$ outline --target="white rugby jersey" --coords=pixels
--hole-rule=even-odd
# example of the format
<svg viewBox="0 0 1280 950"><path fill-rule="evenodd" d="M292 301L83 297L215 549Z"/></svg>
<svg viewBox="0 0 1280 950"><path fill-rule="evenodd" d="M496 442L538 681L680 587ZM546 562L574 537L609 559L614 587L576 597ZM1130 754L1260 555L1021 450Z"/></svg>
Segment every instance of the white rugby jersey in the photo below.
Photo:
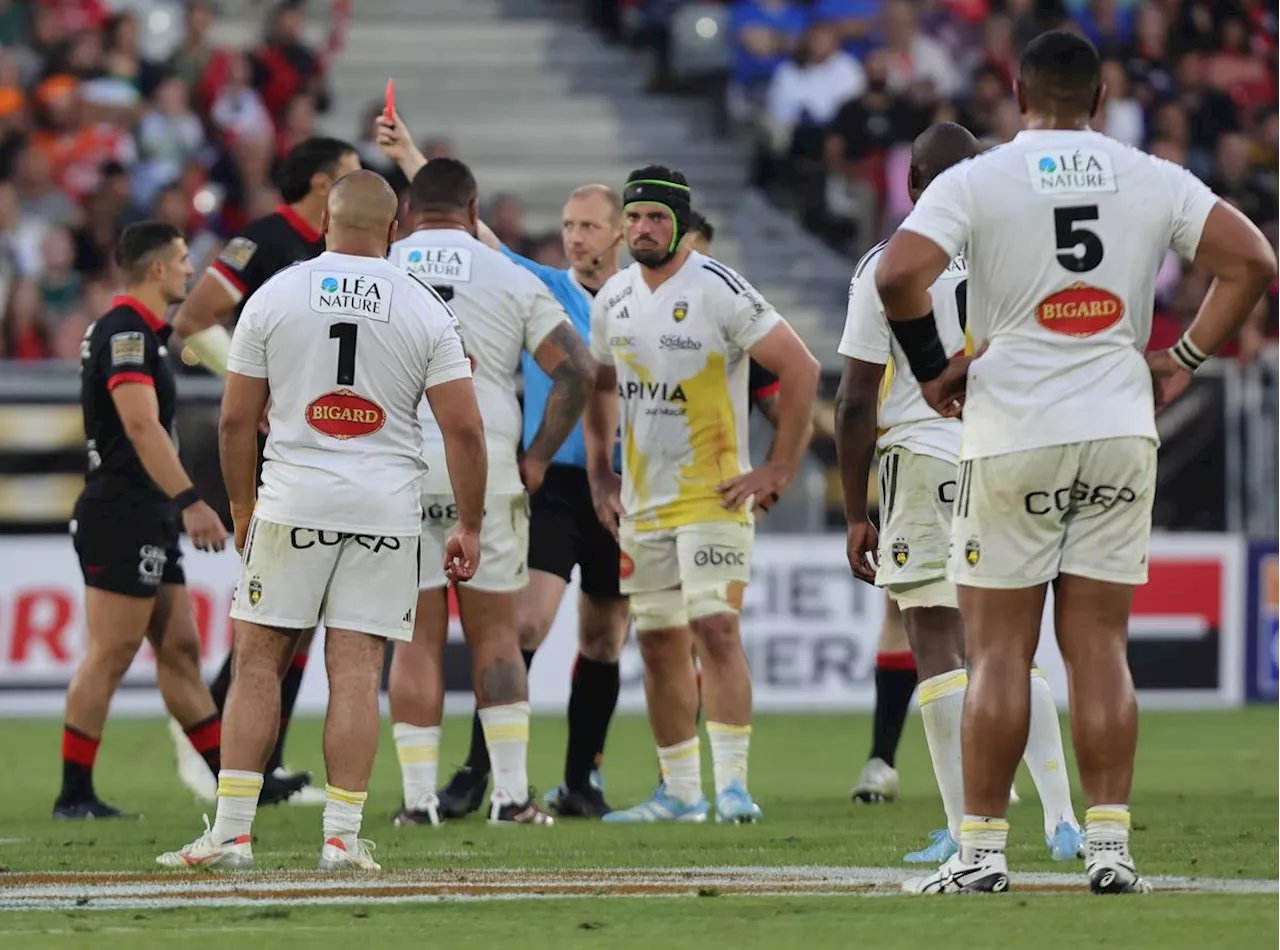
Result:
<svg viewBox="0 0 1280 950"><path fill-rule="evenodd" d="M748 351L782 320L780 316L740 275L717 261L694 251L677 272L653 292L645 284L637 263L611 277L592 302L591 349L600 362L617 368L623 448L623 508L636 530L653 530L709 522L751 522L750 511L726 511L715 488L724 481L750 470L748 443Z"/></svg>
<svg viewBox="0 0 1280 950"><path fill-rule="evenodd" d="M488 490L489 494L516 494L524 491L516 462L524 423L515 389L523 350L533 353L547 335L569 317L540 279L460 229L417 230L392 246L390 260L433 287L458 317L468 354L475 359L475 391L484 422L489 469ZM423 491L438 494L452 494L440 433L425 399L420 408L424 437L424 451L429 470Z"/></svg>
<svg viewBox="0 0 1280 950"><path fill-rule="evenodd" d="M1216 196L1186 170L1091 131L1022 131L1010 142L948 169L932 182L901 227L931 239L952 257L964 252L969 272L969 330L975 347L989 341L989 351L970 366L960 457L968 459L1061 444L1133 436L1157 440L1151 380L1144 356L1151 329L1155 278L1167 248L1192 259Z"/></svg>
<svg viewBox="0 0 1280 950"><path fill-rule="evenodd" d="M958 461L962 422L938 415L924 399L904 353L893 336L873 276L886 241L870 250L858 264L850 285L846 321L838 352L843 356L886 366L879 394L877 447L883 452L894 446L954 463ZM937 330L948 356L967 351L967 267L963 257L956 256L930 289Z"/></svg>
<svg viewBox="0 0 1280 950"><path fill-rule="evenodd" d="M264 466L256 513L266 520L299 527L377 535L417 535L421 525L420 482L424 471L418 410L425 389L472 375L452 313L433 292L384 259L327 252L278 272L248 299L236 327L228 359L228 371L269 380L271 400Z"/></svg>

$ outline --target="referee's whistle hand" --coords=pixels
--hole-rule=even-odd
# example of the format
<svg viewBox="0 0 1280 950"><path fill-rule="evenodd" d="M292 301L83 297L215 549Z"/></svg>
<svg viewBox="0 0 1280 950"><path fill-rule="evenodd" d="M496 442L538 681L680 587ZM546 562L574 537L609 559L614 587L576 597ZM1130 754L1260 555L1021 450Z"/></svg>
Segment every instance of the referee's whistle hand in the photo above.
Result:
<svg viewBox="0 0 1280 950"><path fill-rule="evenodd" d="M201 551L222 551L226 545L228 534L219 516L205 502L201 501L191 505L183 511L182 516L184 527L194 546Z"/></svg>

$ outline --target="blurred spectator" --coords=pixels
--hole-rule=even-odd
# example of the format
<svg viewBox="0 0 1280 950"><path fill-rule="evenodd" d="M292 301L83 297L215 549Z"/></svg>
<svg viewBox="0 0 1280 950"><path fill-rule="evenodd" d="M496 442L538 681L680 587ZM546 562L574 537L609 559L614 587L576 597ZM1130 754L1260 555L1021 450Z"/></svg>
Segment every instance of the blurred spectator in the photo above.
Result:
<svg viewBox="0 0 1280 950"><path fill-rule="evenodd" d="M1257 222L1274 220L1277 213L1277 197L1274 191L1268 189L1250 161L1249 142L1244 135L1237 133L1227 133L1218 140L1215 156L1215 173L1209 184L1219 196L1229 200L1251 219Z"/></svg>
<svg viewBox="0 0 1280 950"><path fill-rule="evenodd" d="M141 97L149 97L164 75L159 66L144 59L140 50L139 24L136 15L131 12L123 12L113 17L107 24L105 30L105 53L104 64L107 75L133 86Z"/></svg>
<svg viewBox="0 0 1280 950"><path fill-rule="evenodd" d="M1102 130L1109 136L1134 147L1141 147L1145 138L1145 125L1142 107L1130 94L1128 78L1120 61L1116 59L1107 59L1102 62L1102 78L1106 88L1106 93L1100 125Z"/></svg>
<svg viewBox="0 0 1280 950"><path fill-rule="evenodd" d="M54 356L44 318L38 286L32 278L19 278L12 281L4 317L3 334L4 351L7 358L26 361L50 359Z"/></svg>
<svg viewBox="0 0 1280 950"><path fill-rule="evenodd" d="M134 178L140 203L148 204L158 188L178 178L184 165L205 146L204 126L190 107L190 92L188 84L181 76L174 74L161 81L154 93L152 107L142 116L137 129L140 163Z"/></svg>
<svg viewBox="0 0 1280 950"><path fill-rule="evenodd" d="M729 30L733 49L733 68L730 87L731 100L737 104L730 107L741 116L747 102L759 101L775 70L788 59L806 26L807 18L800 4L791 0L739 0L732 7Z"/></svg>
<svg viewBox="0 0 1280 950"><path fill-rule="evenodd" d="M970 59L970 74L978 69L995 72L999 77L1005 94L1013 88L1013 83L1017 70L1017 58L1014 45L1014 24L1007 16L994 16L984 21L982 37L982 45Z"/></svg>
<svg viewBox="0 0 1280 950"><path fill-rule="evenodd" d="M34 145L43 151L54 170L56 184L75 200L82 200L100 185L102 164L112 160L131 167L136 153L133 141L126 130L115 124L96 120L90 107L83 102L78 81L65 74L57 74L43 81L37 89L36 96L43 120L32 139Z"/></svg>
<svg viewBox="0 0 1280 950"><path fill-rule="evenodd" d="M916 12L908 0L889 0L883 6L882 23L886 52L888 56L888 81L891 88L899 92L915 87L931 87L934 96L951 97L960 92L961 78L949 53L939 42L919 31Z"/></svg>
<svg viewBox="0 0 1280 950"><path fill-rule="evenodd" d="M1244 19L1233 15L1221 22L1221 47L1209 56L1206 66L1206 79L1211 86L1228 94L1237 105L1248 108L1275 99L1276 77L1269 71L1265 60L1250 50L1248 29Z"/></svg>
<svg viewBox="0 0 1280 950"><path fill-rule="evenodd" d="M993 134L997 123L997 115L1000 105L1009 100L1010 86L1006 84L1000 70L994 66L982 65L975 71L966 106L968 122L967 126L978 138ZM966 124L962 118L960 124Z"/></svg>
<svg viewBox="0 0 1280 950"><path fill-rule="evenodd" d="M45 234L50 226L46 220L25 210L19 202L17 194L11 182L0 182L0 254L4 267L12 269L21 276L38 274L41 266L42 244Z"/></svg>
<svg viewBox="0 0 1280 950"><path fill-rule="evenodd" d="M809 29L802 38L794 58L782 64L775 72L769 86L766 102L767 114L773 125L789 139L797 126L806 125L819 129L829 123L842 104L862 94L866 86L866 77L857 59L840 49L839 36L831 26L817 25Z"/></svg>
<svg viewBox="0 0 1280 950"><path fill-rule="evenodd" d="M315 100L310 94L300 93L291 99L282 116L276 142L276 157L282 160L294 146L317 134L316 122L317 112Z"/></svg>
<svg viewBox="0 0 1280 950"><path fill-rule="evenodd" d="M303 3L299 0L281 0L268 11L264 45L253 56L254 74L253 84L260 91L263 103L272 117L282 119L289 103L297 95L307 93L314 97L316 108L322 112L327 110L328 96L324 84L320 58L302 41Z"/></svg>
<svg viewBox="0 0 1280 950"><path fill-rule="evenodd" d="M14 180L23 212L37 219L56 225L70 226L79 218L80 210L68 195L56 186L53 176L53 168L46 152L31 144L18 153L15 159L15 173Z"/></svg>
<svg viewBox="0 0 1280 950"><path fill-rule="evenodd" d="M545 266L562 269L568 266L568 262L564 252L562 235L553 232L539 237L534 243L532 259Z"/></svg>
<svg viewBox="0 0 1280 950"><path fill-rule="evenodd" d="M516 197L506 194L497 194L492 198L489 213L483 218L503 244L522 256L532 256L534 249L534 243L524 232L522 211Z"/></svg>
<svg viewBox="0 0 1280 950"><path fill-rule="evenodd" d="M1075 0L1066 4L1080 32L1094 43L1102 55L1113 55L1123 50L1131 40L1134 28L1132 12L1132 2L1119 0Z"/></svg>
<svg viewBox="0 0 1280 950"><path fill-rule="evenodd" d="M855 55L864 56L872 47L872 41L878 25L882 4L879 0L816 0L812 8L812 17L815 22L829 24L836 30L846 49Z"/></svg>
<svg viewBox="0 0 1280 950"><path fill-rule="evenodd" d="M70 232L61 226L47 229L41 244L42 261L38 282L42 306L47 319L53 327L75 310L78 304L83 281L81 275L75 268L76 256L74 243Z"/></svg>
<svg viewBox="0 0 1280 950"><path fill-rule="evenodd" d="M210 111L230 67L231 55L229 51L216 49L209 39L209 33L214 21L214 10L210 0L186 0L185 31L183 40L165 65L166 72L178 75L185 80L193 91L193 104L198 112L206 113Z"/></svg>
<svg viewBox="0 0 1280 950"><path fill-rule="evenodd" d="M258 92L251 85L251 66L247 55L235 53L229 57L225 77L211 108L211 120L216 129L230 143L244 138L257 141L273 139L275 131L271 116Z"/></svg>

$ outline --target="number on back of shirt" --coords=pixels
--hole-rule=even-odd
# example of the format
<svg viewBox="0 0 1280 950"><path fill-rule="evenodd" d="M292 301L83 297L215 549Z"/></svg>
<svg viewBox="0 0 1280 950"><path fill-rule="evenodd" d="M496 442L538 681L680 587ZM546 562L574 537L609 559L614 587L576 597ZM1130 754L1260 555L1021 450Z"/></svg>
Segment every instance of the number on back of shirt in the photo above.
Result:
<svg viewBox="0 0 1280 950"><path fill-rule="evenodd" d="M1057 252L1057 259L1062 266L1073 273L1085 273L1098 267L1104 257L1104 248L1101 239L1096 232L1080 226L1080 222L1096 221L1100 218L1097 205L1079 206L1054 208L1054 221Z"/></svg>
<svg viewBox="0 0 1280 950"><path fill-rule="evenodd" d="M330 325L329 338L339 340L336 379L337 384L347 386L354 385L355 362L358 328L356 324L343 322Z"/></svg>

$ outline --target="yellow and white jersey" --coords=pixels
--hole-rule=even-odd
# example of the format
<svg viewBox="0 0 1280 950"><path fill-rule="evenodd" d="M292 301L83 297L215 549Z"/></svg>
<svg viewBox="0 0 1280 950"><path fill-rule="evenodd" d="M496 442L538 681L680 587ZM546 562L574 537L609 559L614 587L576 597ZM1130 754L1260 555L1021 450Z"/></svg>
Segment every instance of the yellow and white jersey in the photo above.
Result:
<svg viewBox="0 0 1280 950"><path fill-rule="evenodd" d="M875 283L876 265L887 241L870 250L858 264L850 284L846 322L838 352L845 357L886 366L879 397L877 446L882 454L895 445L911 451L953 463L958 463L962 425L960 420L941 417L925 401L902 350L892 334ZM964 258L957 255L929 290L939 336L948 356L971 351L966 330L967 317L968 273Z"/></svg>
<svg viewBox="0 0 1280 950"><path fill-rule="evenodd" d="M751 469L748 448L748 353L782 318L741 276L717 261L694 251L675 274L653 292L645 283L637 263L613 276L598 292L592 304L591 349L598 360L616 368L623 444L622 501L626 520L637 532L718 522L752 523L749 510L726 511L716 486Z"/></svg>

